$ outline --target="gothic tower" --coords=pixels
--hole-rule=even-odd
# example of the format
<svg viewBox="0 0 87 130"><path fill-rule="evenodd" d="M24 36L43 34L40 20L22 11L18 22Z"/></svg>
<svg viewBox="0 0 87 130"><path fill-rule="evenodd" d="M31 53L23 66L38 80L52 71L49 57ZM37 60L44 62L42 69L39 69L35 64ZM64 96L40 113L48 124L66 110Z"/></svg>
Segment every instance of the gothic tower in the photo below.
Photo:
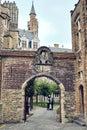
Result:
<svg viewBox="0 0 87 130"><path fill-rule="evenodd" d="M4 6L9 8L10 16L11 17L9 25L9 29L12 30L17 30L18 28L18 9L16 5L15 0L13 3L8 1L7 3L6 0L3 4Z"/></svg>
<svg viewBox="0 0 87 130"><path fill-rule="evenodd" d="M8 44L8 39L7 42L7 43L5 41L4 43L4 40L7 36L8 38L6 39L10 38L9 37L8 32L8 26L10 18L9 15L9 9L5 7L1 4L1 0L0 2L0 47L1 49L6 46L9 46L7 44Z"/></svg>
<svg viewBox="0 0 87 130"><path fill-rule="evenodd" d="M38 22L36 18L36 15L33 1L32 0L32 5L31 10L29 16L30 14L30 21L28 23L28 31L29 29L31 33L32 32L34 34L33 43L33 48L36 49L39 47L39 41L40 43L38 36Z"/></svg>
<svg viewBox="0 0 87 130"><path fill-rule="evenodd" d="M30 21L28 23L28 30L32 31L33 32L37 32L38 34L38 22L36 18L36 15L34 5L32 1L32 5L31 10L29 16L30 14Z"/></svg>
<svg viewBox="0 0 87 130"><path fill-rule="evenodd" d="M13 3L8 1L7 3L6 0L3 4L3 6L8 8L9 10L10 21L9 22L8 28L10 36L9 42L9 46L6 48L13 48L13 49L17 48L18 42L18 9L15 2L13 2Z"/></svg>

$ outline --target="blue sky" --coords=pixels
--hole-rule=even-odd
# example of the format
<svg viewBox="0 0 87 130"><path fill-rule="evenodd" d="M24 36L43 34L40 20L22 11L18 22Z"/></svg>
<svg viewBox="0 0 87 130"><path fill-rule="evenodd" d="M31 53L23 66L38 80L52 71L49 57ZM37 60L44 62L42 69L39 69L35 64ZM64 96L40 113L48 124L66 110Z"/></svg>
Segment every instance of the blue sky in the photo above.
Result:
<svg viewBox="0 0 87 130"><path fill-rule="evenodd" d="M72 42L71 37L71 23L70 10L73 10L75 6L74 5L79 1L77 0L33 0L34 1L34 5L37 16L36 16L38 20L39 24L39 35L40 43L41 47L43 45L48 46L52 46L55 44L53 43L58 43L61 48L62 46L62 45L66 48L70 48L72 47L71 42ZM19 28L26 29L27 29L27 21L29 21L29 14L31 9L32 1L32 0L16 0L15 1L19 9ZM2 0L3 3L6 0ZM9 0L11 2L15 0L13 0Z"/></svg>

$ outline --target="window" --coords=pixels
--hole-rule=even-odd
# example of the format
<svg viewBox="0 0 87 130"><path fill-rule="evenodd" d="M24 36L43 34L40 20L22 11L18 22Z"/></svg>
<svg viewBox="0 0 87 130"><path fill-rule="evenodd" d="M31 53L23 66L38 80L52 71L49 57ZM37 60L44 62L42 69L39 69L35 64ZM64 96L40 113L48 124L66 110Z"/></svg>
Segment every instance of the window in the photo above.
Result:
<svg viewBox="0 0 87 130"><path fill-rule="evenodd" d="M83 71L79 71L81 72L78 72L78 77L79 79L83 79Z"/></svg>
<svg viewBox="0 0 87 130"><path fill-rule="evenodd" d="M22 40L22 47L25 48L27 47L27 41Z"/></svg>
<svg viewBox="0 0 87 130"><path fill-rule="evenodd" d="M32 48L32 42L30 41L28 45L28 48Z"/></svg>
<svg viewBox="0 0 87 130"><path fill-rule="evenodd" d="M38 42L34 42L33 44L33 48L36 49L38 48L37 43Z"/></svg>
<svg viewBox="0 0 87 130"><path fill-rule="evenodd" d="M86 6L87 4L87 0L86 1Z"/></svg>
<svg viewBox="0 0 87 130"><path fill-rule="evenodd" d="M82 41L81 34L81 29L80 18L78 21L78 32L79 44L79 49L81 49L81 39Z"/></svg>
<svg viewBox="0 0 87 130"><path fill-rule="evenodd" d="M76 51L81 49L82 38L81 29L82 29L81 26L81 21L79 13L78 13L75 18L75 33L74 37L76 45Z"/></svg>

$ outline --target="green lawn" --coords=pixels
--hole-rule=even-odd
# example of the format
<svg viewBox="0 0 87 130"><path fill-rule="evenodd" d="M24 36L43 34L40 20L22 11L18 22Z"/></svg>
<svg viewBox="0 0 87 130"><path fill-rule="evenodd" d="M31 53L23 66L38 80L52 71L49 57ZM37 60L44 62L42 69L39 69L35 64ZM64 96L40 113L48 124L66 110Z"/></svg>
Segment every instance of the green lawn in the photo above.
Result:
<svg viewBox="0 0 87 130"><path fill-rule="evenodd" d="M34 100L33 103L34 106L37 106L47 108L47 102L41 102L39 101L37 105L36 100ZM60 104L56 101L55 103L54 101L54 106L56 106Z"/></svg>

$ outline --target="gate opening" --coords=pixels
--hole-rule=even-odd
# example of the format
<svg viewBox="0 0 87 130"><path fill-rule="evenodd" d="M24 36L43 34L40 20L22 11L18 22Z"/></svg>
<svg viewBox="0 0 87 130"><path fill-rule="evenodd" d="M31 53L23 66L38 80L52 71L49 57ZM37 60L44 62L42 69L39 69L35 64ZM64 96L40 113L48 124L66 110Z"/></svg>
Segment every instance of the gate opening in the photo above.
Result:
<svg viewBox="0 0 87 130"><path fill-rule="evenodd" d="M41 75L40 76L36 76L32 78L29 80L27 80L23 87L23 89L25 94L24 95L24 121L28 120L27 119L27 115L29 115L31 111L35 106L44 107L46 108L44 109L53 109L54 103L57 107L57 110L56 110L59 117L59 122L64 122L64 89L63 85L58 81L53 79L55 78L51 77L53 76ZM53 105L52 102L49 103L49 108L48 105L48 98L50 94L50 100L52 101L53 99Z"/></svg>

